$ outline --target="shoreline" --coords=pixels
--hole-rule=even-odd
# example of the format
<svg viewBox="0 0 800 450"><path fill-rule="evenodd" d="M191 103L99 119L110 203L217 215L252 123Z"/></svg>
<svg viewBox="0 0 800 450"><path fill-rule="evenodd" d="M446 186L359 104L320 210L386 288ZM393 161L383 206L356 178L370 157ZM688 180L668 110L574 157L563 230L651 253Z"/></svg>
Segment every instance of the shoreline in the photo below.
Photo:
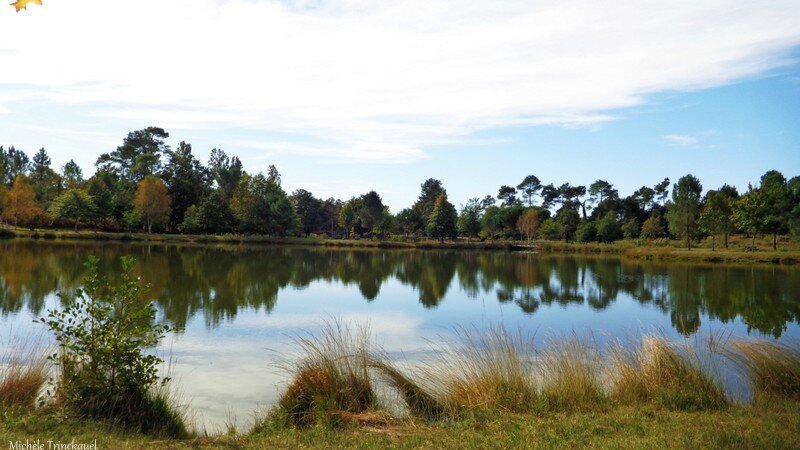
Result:
<svg viewBox="0 0 800 450"><path fill-rule="evenodd" d="M223 235L155 234L138 233L40 229L32 230L0 227L0 239L63 240L130 242L148 242L160 244L237 244L313 246L345 248L406 249L529 252L548 254L573 254L614 255L633 260L669 262L692 262L752 265L759 264L782 265L800 265L800 250L789 249L748 251L740 249L706 248L700 247L689 250L668 245L641 245L638 241L624 240L608 244L537 240L529 242L517 241L449 241L441 242L428 240L414 241L359 239L338 239L311 237L275 237L256 235L229 234Z"/></svg>

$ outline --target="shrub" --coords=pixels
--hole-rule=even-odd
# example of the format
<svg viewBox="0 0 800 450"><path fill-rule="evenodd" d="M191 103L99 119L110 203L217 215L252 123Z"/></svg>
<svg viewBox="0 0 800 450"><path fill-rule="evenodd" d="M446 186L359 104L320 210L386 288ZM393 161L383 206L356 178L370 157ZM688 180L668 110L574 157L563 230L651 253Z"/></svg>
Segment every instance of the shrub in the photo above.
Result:
<svg viewBox="0 0 800 450"><path fill-rule="evenodd" d="M621 229L624 238L629 239L635 239L641 236L641 231L639 222L636 218L632 218L624 224Z"/></svg>
<svg viewBox="0 0 800 450"><path fill-rule="evenodd" d="M154 323L156 314L155 305L142 301L146 288L132 274L134 259L126 257L121 258L122 272L120 285L112 285L99 274L98 258L91 256L86 264L89 271L84 288L77 291L76 299L62 310L49 311L47 317L40 319L54 335L60 351L49 358L61 369L56 398L68 411L82 417L111 421L147 434L177 437L185 436L187 432L180 414L174 410L163 390L157 390L168 382L168 378L160 379L157 367L163 362L161 358L145 352L146 348L155 347L170 329L166 326Z"/></svg>
<svg viewBox="0 0 800 450"><path fill-rule="evenodd" d="M539 232L540 236L544 239L549 240L560 240L563 236L563 231L561 226L556 220L552 219L546 219L541 225Z"/></svg>
<svg viewBox="0 0 800 450"><path fill-rule="evenodd" d="M579 225L576 231L575 238L578 242L586 243L595 241L597 239L597 235L596 228L594 223L589 221L584 221Z"/></svg>

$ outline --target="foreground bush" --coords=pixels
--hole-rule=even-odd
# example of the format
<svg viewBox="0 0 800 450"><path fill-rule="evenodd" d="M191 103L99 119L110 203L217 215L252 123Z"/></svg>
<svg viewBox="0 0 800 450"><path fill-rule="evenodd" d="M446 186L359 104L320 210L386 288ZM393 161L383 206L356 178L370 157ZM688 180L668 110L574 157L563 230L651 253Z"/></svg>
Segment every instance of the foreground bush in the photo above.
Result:
<svg viewBox="0 0 800 450"><path fill-rule="evenodd" d="M78 291L76 299L60 311L49 311L48 316L40 320L53 332L60 351L50 358L61 369L55 399L70 413L85 418L107 420L145 434L174 437L182 437L188 434L181 414L177 412L163 388L169 379L160 379L157 368L163 361L157 356L146 353L146 349L156 346L168 331L168 327L155 323L156 310L153 304L142 301L146 290L132 274L134 263L132 258L122 258L122 272L120 285L112 285L99 274L98 259L90 256L87 265L89 272L84 289Z"/></svg>

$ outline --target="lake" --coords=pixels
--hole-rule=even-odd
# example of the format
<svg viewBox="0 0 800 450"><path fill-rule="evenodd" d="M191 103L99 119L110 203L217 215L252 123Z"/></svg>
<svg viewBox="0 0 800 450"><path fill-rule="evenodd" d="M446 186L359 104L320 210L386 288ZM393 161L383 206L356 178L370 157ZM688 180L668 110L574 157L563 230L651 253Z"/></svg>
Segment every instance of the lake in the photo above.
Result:
<svg viewBox="0 0 800 450"><path fill-rule="evenodd" d="M530 253L355 249L289 246L210 246L7 240L0 242L0 340L43 332L43 326L32 321L58 305L78 288L86 272L83 264L90 253L100 257L103 270L112 275L119 270L119 256L130 255L137 259L136 274L149 284L162 320L176 328L159 350L170 362L170 372L195 421L210 432L219 432L226 423L252 424L254 411L271 406L288 380L288 375L277 366L294 355L293 339L302 333L315 331L324 320L338 319L357 324L369 323L377 342L394 358L412 363L431 352L431 341L451 333L455 325L482 328L499 324L537 334L537 339L576 333L600 341L657 331L673 339L693 339L713 332L797 342L800 337L800 268L779 266L754 267L676 263L635 262L613 257L542 255Z"/></svg>

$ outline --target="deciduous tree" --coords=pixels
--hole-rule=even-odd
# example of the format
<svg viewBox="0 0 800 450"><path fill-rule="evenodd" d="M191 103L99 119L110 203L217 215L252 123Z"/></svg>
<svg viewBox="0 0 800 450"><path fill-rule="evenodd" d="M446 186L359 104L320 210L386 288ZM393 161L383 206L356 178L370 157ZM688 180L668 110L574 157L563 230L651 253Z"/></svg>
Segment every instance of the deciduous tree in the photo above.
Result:
<svg viewBox="0 0 800 450"><path fill-rule="evenodd" d="M152 233L153 226L157 227L166 225L169 219L169 215L171 210L169 197L166 185L157 177L153 175L148 175L142 179L138 186L134 202L135 211L139 219L146 228L148 233Z"/></svg>

